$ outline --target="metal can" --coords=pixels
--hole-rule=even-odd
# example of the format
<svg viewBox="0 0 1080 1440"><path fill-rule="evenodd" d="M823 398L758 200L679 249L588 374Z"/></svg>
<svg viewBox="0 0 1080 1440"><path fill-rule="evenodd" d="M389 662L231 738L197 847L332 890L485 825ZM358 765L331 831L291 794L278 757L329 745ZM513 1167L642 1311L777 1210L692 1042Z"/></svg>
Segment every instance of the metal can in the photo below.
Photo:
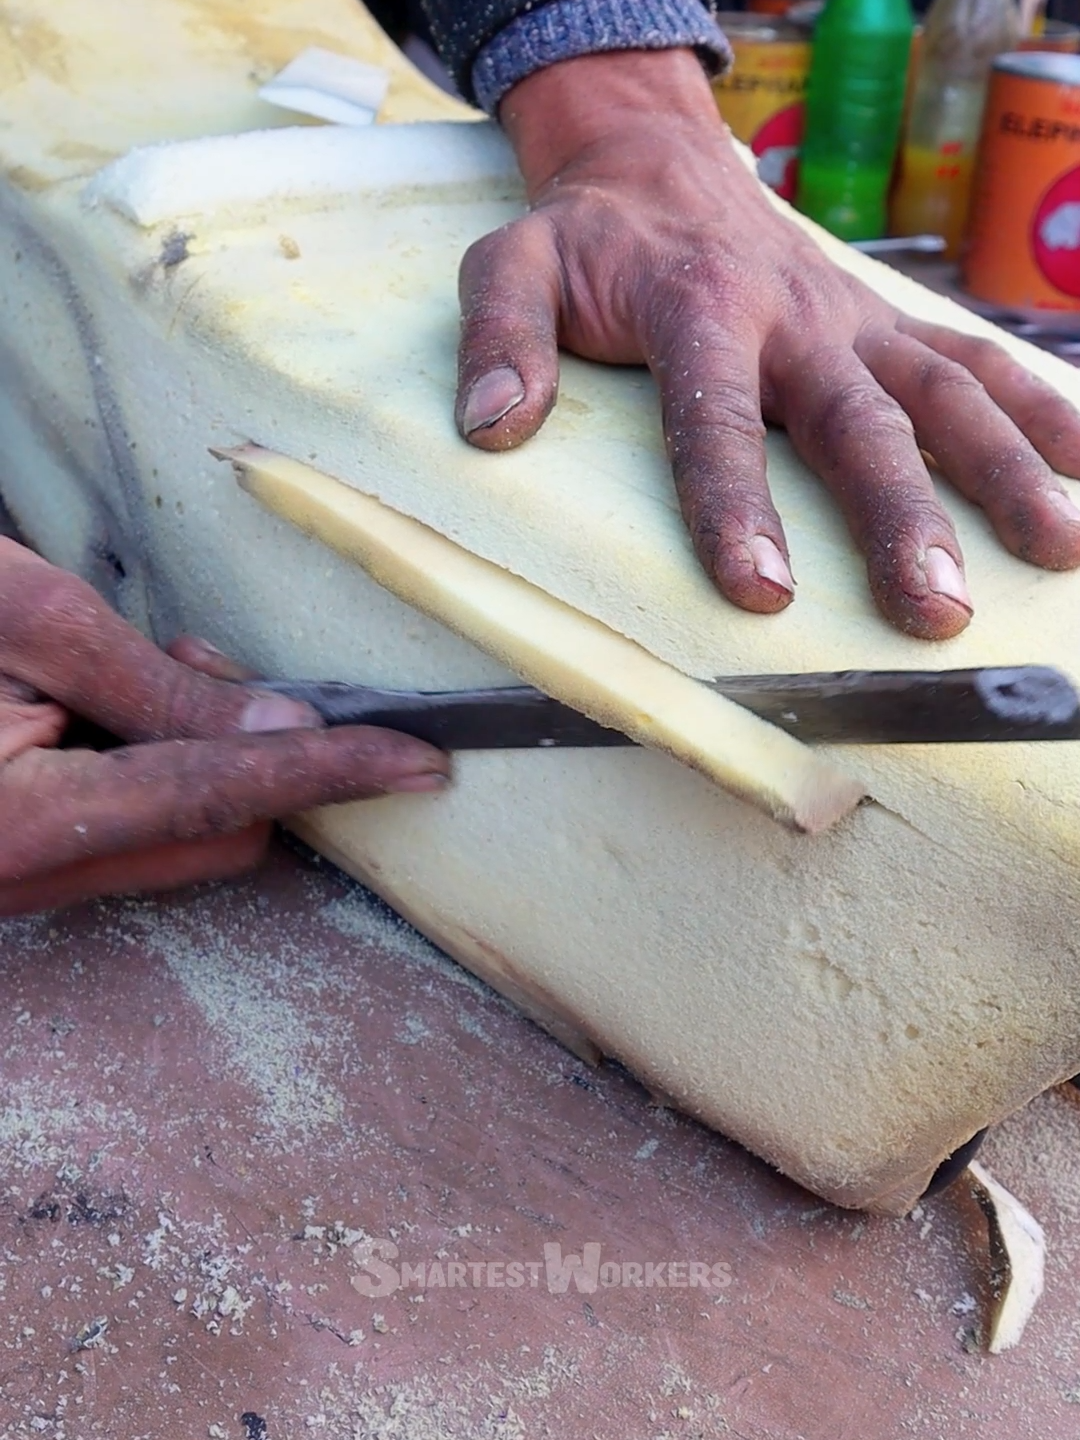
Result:
<svg viewBox="0 0 1080 1440"><path fill-rule="evenodd" d="M1080 26L1057 20L1046 20L1040 33L1021 38L1016 47L1018 51L1055 52L1075 53L1080 52Z"/></svg>
<svg viewBox="0 0 1080 1440"><path fill-rule="evenodd" d="M962 262L963 285L977 299L1023 309L1080 310L1080 55L1027 52L1002 55L993 63L973 187L968 236Z"/></svg>
<svg viewBox="0 0 1080 1440"><path fill-rule="evenodd" d="M758 158L758 176L786 199L794 199L798 150L802 137L803 105L810 63L811 45L808 33L782 21L772 22L740 11L716 16L731 45L735 62L728 72L713 84L719 111L737 139L747 143Z"/></svg>

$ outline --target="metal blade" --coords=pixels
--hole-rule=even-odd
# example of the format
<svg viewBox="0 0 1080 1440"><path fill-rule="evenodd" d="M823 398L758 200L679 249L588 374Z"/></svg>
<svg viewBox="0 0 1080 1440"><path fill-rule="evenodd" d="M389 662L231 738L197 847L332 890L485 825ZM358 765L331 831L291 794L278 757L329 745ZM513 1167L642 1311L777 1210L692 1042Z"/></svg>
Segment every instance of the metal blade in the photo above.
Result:
<svg viewBox="0 0 1080 1440"><path fill-rule="evenodd" d="M415 692L384 690L327 682L259 682L259 686L311 704L328 725L363 724L398 730L446 750L471 750L573 747L629 746L634 743L618 731L609 729L531 687L510 687L453 692Z"/></svg>
<svg viewBox="0 0 1080 1440"><path fill-rule="evenodd" d="M725 677L710 683L714 689L804 741L841 744L989 742L1080 739L1080 698L1064 674L1046 667L1012 667L934 672L856 671L814 674ZM624 746L633 742L528 686L433 693L381 690L332 682L276 681L260 685L311 704L329 724L372 724L400 730L448 750L522 748Z"/></svg>
<svg viewBox="0 0 1080 1440"><path fill-rule="evenodd" d="M807 742L922 744L1080 739L1080 698L1068 678L1050 667L1028 666L941 671L855 671L784 676L729 677L713 681L716 690Z"/></svg>

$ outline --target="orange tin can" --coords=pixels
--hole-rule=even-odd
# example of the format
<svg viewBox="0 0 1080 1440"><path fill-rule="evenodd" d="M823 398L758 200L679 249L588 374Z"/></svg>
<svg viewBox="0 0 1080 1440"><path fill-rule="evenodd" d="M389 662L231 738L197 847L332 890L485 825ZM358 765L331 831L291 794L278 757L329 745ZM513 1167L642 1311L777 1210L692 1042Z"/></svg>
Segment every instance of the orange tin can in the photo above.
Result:
<svg viewBox="0 0 1080 1440"><path fill-rule="evenodd" d="M719 110L736 138L748 144L758 159L758 176L786 199L794 199L798 150L802 138L803 104L810 64L811 44L808 30L740 11L715 16L733 49L734 65L713 86Z"/></svg>
<svg viewBox="0 0 1080 1440"><path fill-rule="evenodd" d="M1080 310L1080 55L1027 52L1002 55L994 62L982 128L962 272L965 287L975 298L1023 309Z"/></svg>

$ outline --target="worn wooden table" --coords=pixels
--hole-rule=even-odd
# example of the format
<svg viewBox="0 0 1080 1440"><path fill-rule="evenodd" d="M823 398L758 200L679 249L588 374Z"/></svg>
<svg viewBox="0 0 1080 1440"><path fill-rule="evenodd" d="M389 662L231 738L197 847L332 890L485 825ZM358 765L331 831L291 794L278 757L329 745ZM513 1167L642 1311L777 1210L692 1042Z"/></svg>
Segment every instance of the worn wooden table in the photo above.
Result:
<svg viewBox="0 0 1080 1440"><path fill-rule="evenodd" d="M822 1205L725 1140L660 1108L618 1068L590 1071L329 867L279 845L268 868L248 882L154 901L101 903L58 916L0 923L0 1435L62 1437L389 1440L546 1436L563 1440L733 1436L756 1440L888 1440L909 1436L1014 1440L1080 1436L1080 1107L1073 1091L1050 1093L989 1138L985 1161L1043 1220L1050 1242L1048 1292L1019 1351L993 1360L979 1352L987 1276L984 1222L961 1185L903 1221L869 1219Z"/></svg>

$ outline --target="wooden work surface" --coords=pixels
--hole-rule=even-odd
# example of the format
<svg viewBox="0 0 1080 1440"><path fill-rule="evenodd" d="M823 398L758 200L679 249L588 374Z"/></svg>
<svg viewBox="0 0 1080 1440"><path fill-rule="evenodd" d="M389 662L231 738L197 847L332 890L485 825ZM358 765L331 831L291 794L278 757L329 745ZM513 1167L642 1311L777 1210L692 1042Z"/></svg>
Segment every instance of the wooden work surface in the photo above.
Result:
<svg viewBox="0 0 1080 1440"><path fill-rule="evenodd" d="M0 923L0 1047L6 1087L0 1109L0 1436L250 1440L443 1440L738 1438L745 1440L1053 1439L1080 1435L1080 1106L1069 1089L1045 1096L989 1138L985 1163L1041 1218L1049 1237L1048 1291L1018 1352L990 1359L977 1349L986 1296L985 1226L962 1185L902 1221L869 1219L822 1205L731 1144L658 1106L617 1068L591 1072L326 865L281 847L256 879L166 899L91 905L62 916ZM625 1265L720 1264L721 1286L624 1286L553 1293L543 1269L547 1243L581 1256L592 1243L622 1281ZM375 1299L356 1290L363 1236L398 1242L400 1263L468 1265L464 1287L407 1287ZM535 1264L537 1286L488 1285L488 1263Z"/></svg>

